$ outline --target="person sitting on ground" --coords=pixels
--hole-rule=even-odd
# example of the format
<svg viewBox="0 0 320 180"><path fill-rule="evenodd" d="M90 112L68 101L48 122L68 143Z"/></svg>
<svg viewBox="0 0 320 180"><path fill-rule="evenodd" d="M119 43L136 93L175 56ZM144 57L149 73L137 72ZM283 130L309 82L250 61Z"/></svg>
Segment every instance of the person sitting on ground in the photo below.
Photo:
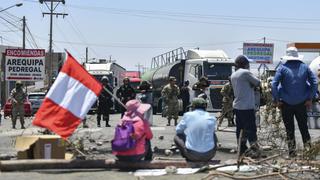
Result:
<svg viewBox="0 0 320 180"><path fill-rule="evenodd" d="M179 149L183 157L188 161L201 161L203 162L211 160L215 155L216 151L216 147L217 139L215 133L216 117L212 116L206 111L207 103L203 98L194 98L191 106L193 111L185 113L182 119L176 127L176 131L177 135L173 138L175 143Z"/></svg>
<svg viewBox="0 0 320 180"><path fill-rule="evenodd" d="M151 144L150 142L153 136L148 120L144 119L144 113L150 108L151 108L150 104L142 104L137 100L131 100L126 103L126 107L127 109L121 121L123 121L120 123L124 123L125 121L132 122L134 128L134 132L131 136L135 141L135 145L133 148L125 150L114 150L113 148L113 154L117 157L119 161L129 161L131 162L140 161L143 159L147 161L152 159L152 155Z"/></svg>

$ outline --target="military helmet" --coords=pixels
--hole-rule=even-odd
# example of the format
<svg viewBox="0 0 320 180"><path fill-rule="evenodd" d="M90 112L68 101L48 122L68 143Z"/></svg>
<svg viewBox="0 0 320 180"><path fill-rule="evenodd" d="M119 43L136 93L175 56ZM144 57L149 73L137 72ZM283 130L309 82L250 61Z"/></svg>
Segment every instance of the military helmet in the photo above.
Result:
<svg viewBox="0 0 320 180"><path fill-rule="evenodd" d="M16 81L16 83L14 84L18 85L22 85L22 82L20 81Z"/></svg>
<svg viewBox="0 0 320 180"><path fill-rule="evenodd" d="M123 82L128 81L126 82L130 82L130 81L129 77L125 77L123 80Z"/></svg>
<svg viewBox="0 0 320 180"><path fill-rule="evenodd" d="M176 78L174 76L170 76L169 79L169 81L176 81Z"/></svg>
<svg viewBox="0 0 320 180"><path fill-rule="evenodd" d="M109 82L109 80L107 76L103 76L101 79L102 82L106 81L104 82Z"/></svg>

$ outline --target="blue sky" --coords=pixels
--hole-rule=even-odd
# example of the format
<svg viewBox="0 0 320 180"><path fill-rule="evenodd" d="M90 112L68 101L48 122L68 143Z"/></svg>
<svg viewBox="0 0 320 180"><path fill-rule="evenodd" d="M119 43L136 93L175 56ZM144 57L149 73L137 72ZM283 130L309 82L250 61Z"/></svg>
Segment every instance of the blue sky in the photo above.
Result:
<svg viewBox="0 0 320 180"><path fill-rule="evenodd" d="M81 61L85 56L85 47L89 46L89 58L109 58L116 59L119 64L130 70L138 69L135 65L139 63L148 67L150 66L152 57L182 46L186 49L200 47L200 49L223 49L232 59L242 53L241 47L243 42L262 42L262 38L266 37L266 42L275 44L274 60L278 60L285 52L286 44L290 42L320 42L320 15L318 11L320 0L297 1L281 0L258 1L248 0L225 0L221 1L213 0L163 0L159 1L143 0L119 0L115 1L103 0L66 0L66 5L58 5L57 12L69 13L67 17L54 18L53 38L55 51L62 51L66 48ZM49 20L49 16L42 17L42 12L48 12L47 7L36 0L0 0L2 9L16 3L23 2L24 6L11 8L5 12L16 16L16 19L5 13L0 13L0 34L3 44L16 45L22 44L22 34L17 28L8 23L3 19L16 20L26 15L28 26L39 48L48 48ZM27 48L36 47L28 35ZM306 60L312 60L317 54L306 55ZM19 22L15 22L16 26L19 26Z"/></svg>

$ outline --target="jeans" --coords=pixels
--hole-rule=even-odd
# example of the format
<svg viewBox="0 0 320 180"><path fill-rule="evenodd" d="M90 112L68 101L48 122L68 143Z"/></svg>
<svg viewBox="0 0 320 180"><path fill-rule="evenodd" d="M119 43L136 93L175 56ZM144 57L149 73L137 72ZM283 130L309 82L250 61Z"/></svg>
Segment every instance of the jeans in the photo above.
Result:
<svg viewBox="0 0 320 180"><path fill-rule="evenodd" d="M306 145L306 143L310 143L311 138L308 130L307 121L307 111L304 102L296 105L290 105L284 102L282 108L282 115L284 124L286 129L288 145L289 153L294 153L296 148L295 134L294 117L296 118L298 125L302 138L304 144Z"/></svg>
<svg viewBox="0 0 320 180"><path fill-rule="evenodd" d="M252 145L256 143L257 139L257 129L255 119L255 111L254 109L246 110L242 110L234 109L234 110L236 117L236 134L237 140L239 140L241 128L243 131L242 138L240 141L240 154L244 153L246 151L247 147L246 144L248 140L251 146Z"/></svg>

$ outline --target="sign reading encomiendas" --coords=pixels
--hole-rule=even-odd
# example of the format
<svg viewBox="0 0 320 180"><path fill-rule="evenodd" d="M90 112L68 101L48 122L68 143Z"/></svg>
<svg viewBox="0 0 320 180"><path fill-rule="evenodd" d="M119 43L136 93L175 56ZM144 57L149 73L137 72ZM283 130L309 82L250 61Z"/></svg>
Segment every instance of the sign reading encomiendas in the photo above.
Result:
<svg viewBox="0 0 320 180"><path fill-rule="evenodd" d="M45 50L43 49L6 49L5 68L5 72L6 74L5 79L9 81L18 81L16 80L25 81L39 81L44 80L45 76Z"/></svg>
<svg viewBox="0 0 320 180"><path fill-rule="evenodd" d="M266 43L244 43L243 46L243 54L245 55L251 60L256 63L271 63L273 62L273 58L274 44Z"/></svg>

